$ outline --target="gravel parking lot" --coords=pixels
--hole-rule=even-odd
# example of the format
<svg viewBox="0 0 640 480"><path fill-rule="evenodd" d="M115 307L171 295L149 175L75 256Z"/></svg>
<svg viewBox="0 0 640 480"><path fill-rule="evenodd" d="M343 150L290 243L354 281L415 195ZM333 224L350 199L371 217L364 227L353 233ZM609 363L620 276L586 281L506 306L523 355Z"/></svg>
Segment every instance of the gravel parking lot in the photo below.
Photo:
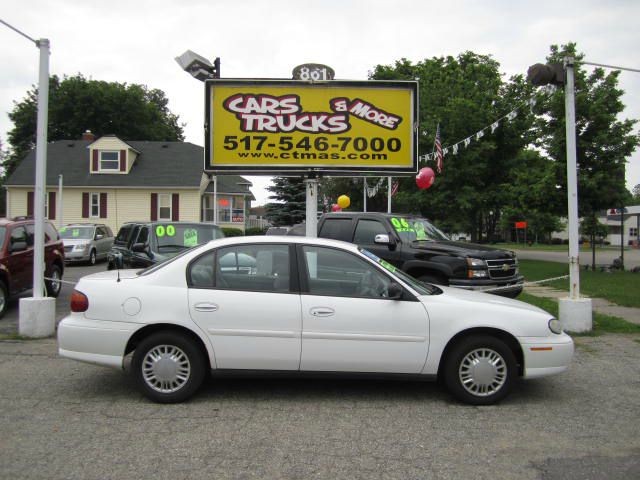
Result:
<svg viewBox="0 0 640 480"><path fill-rule="evenodd" d="M192 401L179 405L156 405L143 398L123 372L58 358L55 340L0 341L0 479L248 479L252 478L383 479L621 479L640 478L640 374L640 337L609 335L577 338L578 347L571 371L556 377L520 382L513 394L498 406L470 407L455 403L438 384L361 380L238 379L209 381ZM72 278L91 267L71 267L64 278Z"/></svg>

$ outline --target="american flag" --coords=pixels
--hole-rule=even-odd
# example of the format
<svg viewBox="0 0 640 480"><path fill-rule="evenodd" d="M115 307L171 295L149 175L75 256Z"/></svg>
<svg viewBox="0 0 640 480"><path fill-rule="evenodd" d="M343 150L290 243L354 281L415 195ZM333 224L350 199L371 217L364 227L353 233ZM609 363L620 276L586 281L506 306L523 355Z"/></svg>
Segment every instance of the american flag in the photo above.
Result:
<svg viewBox="0 0 640 480"><path fill-rule="evenodd" d="M441 173L443 162L443 154L441 142L440 137L440 130L439 125L438 123L435 140L435 145L437 164L437 173Z"/></svg>
<svg viewBox="0 0 640 480"><path fill-rule="evenodd" d="M392 185L391 195L392 197L395 196L398 190L399 186L399 181L395 181Z"/></svg>

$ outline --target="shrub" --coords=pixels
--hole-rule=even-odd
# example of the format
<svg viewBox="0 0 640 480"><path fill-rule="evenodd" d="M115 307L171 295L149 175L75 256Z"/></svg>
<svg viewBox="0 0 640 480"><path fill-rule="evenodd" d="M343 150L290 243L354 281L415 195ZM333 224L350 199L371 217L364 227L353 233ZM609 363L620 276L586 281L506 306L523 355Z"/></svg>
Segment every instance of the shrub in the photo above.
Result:
<svg viewBox="0 0 640 480"><path fill-rule="evenodd" d="M222 227L222 230L226 238L227 237L243 236L244 234L242 230L237 228L227 227Z"/></svg>
<svg viewBox="0 0 640 480"><path fill-rule="evenodd" d="M268 228L269 227L250 227L252 228L248 228L244 231L246 236L261 235L265 235L265 233Z"/></svg>
<svg viewBox="0 0 640 480"><path fill-rule="evenodd" d="M551 239L551 244L554 245L560 245L564 242L563 241L561 238L557 238L555 237Z"/></svg>

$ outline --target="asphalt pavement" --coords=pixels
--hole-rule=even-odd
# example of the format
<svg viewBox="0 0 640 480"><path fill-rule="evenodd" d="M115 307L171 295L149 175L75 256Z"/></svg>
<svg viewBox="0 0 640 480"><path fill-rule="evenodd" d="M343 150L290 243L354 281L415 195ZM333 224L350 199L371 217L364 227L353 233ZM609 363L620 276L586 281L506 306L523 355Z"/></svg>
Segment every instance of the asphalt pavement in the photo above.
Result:
<svg viewBox="0 0 640 480"><path fill-rule="evenodd" d="M512 395L497 406L473 407L458 404L436 383L361 380L239 379L209 380L192 401L177 405L154 405L138 393L129 377L122 371L72 361L58 356L55 339L24 341L0 340L0 479L254 479L516 479L556 480L640 478L640 375L640 336L607 335L599 337L577 337L576 355L569 371L554 377L518 382ZM64 279L73 281L85 274L107 268L102 264L92 267L69 266ZM66 284L58 301L57 317L68 313L68 299L73 287ZM0 322L17 324L17 303Z"/></svg>

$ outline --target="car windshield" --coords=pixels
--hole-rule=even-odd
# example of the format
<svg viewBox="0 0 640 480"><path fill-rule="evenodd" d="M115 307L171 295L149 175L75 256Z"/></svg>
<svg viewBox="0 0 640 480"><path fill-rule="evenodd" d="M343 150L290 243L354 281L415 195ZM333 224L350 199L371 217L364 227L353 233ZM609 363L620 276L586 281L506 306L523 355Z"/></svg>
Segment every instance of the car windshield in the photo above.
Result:
<svg viewBox="0 0 640 480"><path fill-rule="evenodd" d="M67 226L59 229L59 233L62 239L93 239L94 230L94 226Z"/></svg>
<svg viewBox="0 0 640 480"><path fill-rule="evenodd" d="M154 233L156 240L157 252L168 257L175 255L182 251L208 242L215 239L221 238L224 236L221 230L216 226L212 224L174 224L168 223L166 224L156 224L154 227Z"/></svg>
<svg viewBox="0 0 640 480"><path fill-rule="evenodd" d="M410 276L374 254L365 249L359 248L361 253L375 262L386 270L390 272L415 290L421 295L433 295L442 293L442 290L432 285L420 281Z"/></svg>
<svg viewBox="0 0 640 480"><path fill-rule="evenodd" d="M398 234L402 238L403 242L439 240L450 240L445 234L426 219L417 217L405 217L400 216L396 217L392 217L390 220L394 228Z"/></svg>

